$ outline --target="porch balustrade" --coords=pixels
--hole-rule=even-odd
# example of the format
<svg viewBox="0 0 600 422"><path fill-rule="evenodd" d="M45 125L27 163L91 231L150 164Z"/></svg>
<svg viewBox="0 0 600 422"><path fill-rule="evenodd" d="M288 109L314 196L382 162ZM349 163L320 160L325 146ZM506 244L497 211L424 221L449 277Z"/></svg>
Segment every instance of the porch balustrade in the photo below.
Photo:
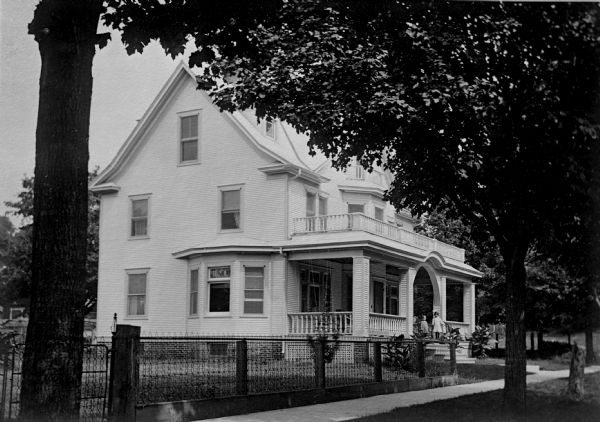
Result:
<svg viewBox="0 0 600 422"><path fill-rule="evenodd" d="M334 312L328 313L310 312L304 313L292 313L288 314L288 334L300 334L304 335L309 334L328 333L332 333L336 332L345 335L352 335L352 312Z"/></svg>
<svg viewBox="0 0 600 422"><path fill-rule="evenodd" d="M329 215L312 217L294 218L293 223L294 235L301 234L327 232L352 231L363 231L425 250L436 251L443 256L463 262L464 262L464 250L402 228L370 217L360 213L349 214Z"/></svg>
<svg viewBox="0 0 600 422"><path fill-rule="evenodd" d="M370 313L369 318L369 334L372 335L377 336L381 335L388 336L403 334L407 334L407 321L405 317L403 317L392 315Z"/></svg>

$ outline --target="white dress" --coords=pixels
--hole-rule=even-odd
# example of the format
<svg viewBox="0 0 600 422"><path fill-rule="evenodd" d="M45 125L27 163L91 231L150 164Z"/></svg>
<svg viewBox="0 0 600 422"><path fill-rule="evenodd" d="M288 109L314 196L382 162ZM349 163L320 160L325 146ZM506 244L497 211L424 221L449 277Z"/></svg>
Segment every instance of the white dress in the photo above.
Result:
<svg viewBox="0 0 600 422"><path fill-rule="evenodd" d="M440 317L434 317L432 320L433 328L433 332L442 332L442 321Z"/></svg>

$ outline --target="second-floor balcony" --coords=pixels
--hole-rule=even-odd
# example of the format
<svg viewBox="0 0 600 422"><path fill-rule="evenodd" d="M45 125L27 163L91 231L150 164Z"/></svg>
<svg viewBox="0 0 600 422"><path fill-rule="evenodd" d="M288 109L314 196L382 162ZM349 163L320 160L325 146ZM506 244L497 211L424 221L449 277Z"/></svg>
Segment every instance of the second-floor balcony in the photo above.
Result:
<svg viewBox="0 0 600 422"><path fill-rule="evenodd" d="M316 233L340 232L345 231L362 231L383 237L410 246L429 251L435 251L439 253L444 257L463 262L465 258L464 249L459 248L416 233L412 231L387 223L365 215L361 213L355 213L351 214L327 215L313 217L295 218L293 221L293 235Z"/></svg>

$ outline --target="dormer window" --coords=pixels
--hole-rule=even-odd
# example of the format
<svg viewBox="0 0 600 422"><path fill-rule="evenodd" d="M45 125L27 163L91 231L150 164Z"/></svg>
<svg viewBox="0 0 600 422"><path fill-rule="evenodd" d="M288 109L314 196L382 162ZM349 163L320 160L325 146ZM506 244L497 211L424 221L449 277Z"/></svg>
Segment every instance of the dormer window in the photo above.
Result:
<svg viewBox="0 0 600 422"><path fill-rule="evenodd" d="M274 139L275 137L275 127L274 122L271 118L267 118L265 124L265 130L266 136L267 136Z"/></svg>
<svg viewBox="0 0 600 422"><path fill-rule="evenodd" d="M353 161L346 170L347 178L353 180L364 180L365 178L365 171L363 167L355 160L353 160Z"/></svg>

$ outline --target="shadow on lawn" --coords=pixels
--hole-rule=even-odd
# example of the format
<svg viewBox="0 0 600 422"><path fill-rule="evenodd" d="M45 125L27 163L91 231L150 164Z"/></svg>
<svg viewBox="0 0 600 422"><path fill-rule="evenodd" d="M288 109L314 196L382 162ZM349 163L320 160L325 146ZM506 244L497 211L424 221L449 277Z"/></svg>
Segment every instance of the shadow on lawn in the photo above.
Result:
<svg viewBox="0 0 600 422"><path fill-rule="evenodd" d="M600 373L585 376L585 384L586 396L583 402L577 402L567 399L563 394L567 385L567 379L552 380L528 386L527 401L527 413L520 415L508 414L504 412L502 404L502 391L496 391L465 396L453 399L438 401L421 405L398 409L392 412L359 419L356 421L372 422L410 421L415 422L446 422L450 421L465 422L485 421L490 422L561 422L566 421L589 422L597 422L600 414Z"/></svg>

